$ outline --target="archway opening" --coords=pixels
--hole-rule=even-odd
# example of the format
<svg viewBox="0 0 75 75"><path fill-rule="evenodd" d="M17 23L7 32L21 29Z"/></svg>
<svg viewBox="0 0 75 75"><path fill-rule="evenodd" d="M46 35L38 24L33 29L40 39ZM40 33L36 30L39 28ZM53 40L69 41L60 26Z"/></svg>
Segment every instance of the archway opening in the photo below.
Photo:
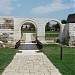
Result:
<svg viewBox="0 0 75 75"><path fill-rule="evenodd" d="M53 43L60 42L59 37L60 31L60 27L61 25L58 21L52 20L48 22L47 21L45 28L45 41L48 43Z"/></svg>
<svg viewBox="0 0 75 75"><path fill-rule="evenodd" d="M30 43L36 43L36 28L34 24L30 22L26 22L22 24L21 29L21 42L23 43L27 43L25 42ZM27 42L27 40L28 40L28 41Z"/></svg>

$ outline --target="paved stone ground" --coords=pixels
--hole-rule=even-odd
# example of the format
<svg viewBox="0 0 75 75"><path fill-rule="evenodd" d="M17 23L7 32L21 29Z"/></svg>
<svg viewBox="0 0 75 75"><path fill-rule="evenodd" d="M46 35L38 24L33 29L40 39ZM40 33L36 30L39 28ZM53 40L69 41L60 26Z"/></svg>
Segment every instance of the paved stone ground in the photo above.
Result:
<svg viewBox="0 0 75 75"><path fill-rule="evenodd" d="M26 51L22 50L24 51L20 50L21 51L23 52L21 53L17 53L12 61L7 67L3 73L2 75L61 75L61 74L57 68L56 70L56 67L49 61L50 60L46 57L47 56L42 53L37 53L35 49L35 52L33 49L32 51L30 50L31 51L27 50L29 51L24 50Z"/></svg>
<svg viewBox="0 0 75 75"><path fill-rule="evenodd" d="M39 52L36 52L40 50L30 50L32 49L28 50L20 50L22 49L18 50L23 52L21 53L16 53L16 56L15 54L14 58L11 63L7 66L2 75L61 75L61 74L57 68L56 70L56 68L46 56L46 54L45 56L42 52L38 53ZM25 46L24 44L23 48ZM29 47L28 45L27 47Z"/></svg>
<svg viewBox="0 0 75 75"><path fill-rule="evenodd" d="M26 33L26 36L25 43L30 43L31 41L31 33Z"/></svg>

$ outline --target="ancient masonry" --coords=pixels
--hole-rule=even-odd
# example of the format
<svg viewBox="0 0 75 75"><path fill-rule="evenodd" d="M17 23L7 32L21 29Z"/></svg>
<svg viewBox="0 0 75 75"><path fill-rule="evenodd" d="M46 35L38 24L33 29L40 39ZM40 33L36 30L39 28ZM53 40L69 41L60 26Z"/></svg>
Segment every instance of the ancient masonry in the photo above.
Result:
<svg viewBox="0 0 75 75"><path fill-rule="evenodd" d="M9 21L7 20L13 20L13 29L6 29L8 28L4 29L0 28L0 36L3 32L6 33L4 32L10 33L10 32L14 34L12 34L13 42L12 43L14 44L19 40L21 39L21 26L25 23L30 23L34 24L34 25L36 29L37 34L36 32L37 35L37 38L40 42L45 43L45 27L48 22L53 21L58 22L60 26L60 35L59 39L62 41L63 36L66 37L67 37L69 33L70 40L69 38L69 42L73 42L75 37L75 23L67 23L66 25L62 24L59 20L55 19L47 18L30 18L32 19L28 18L18 18L12 17L0 16L0 26L4 24L5 24L6 19L9 24ZM10 40L7 41L12 42Z"/></svg>

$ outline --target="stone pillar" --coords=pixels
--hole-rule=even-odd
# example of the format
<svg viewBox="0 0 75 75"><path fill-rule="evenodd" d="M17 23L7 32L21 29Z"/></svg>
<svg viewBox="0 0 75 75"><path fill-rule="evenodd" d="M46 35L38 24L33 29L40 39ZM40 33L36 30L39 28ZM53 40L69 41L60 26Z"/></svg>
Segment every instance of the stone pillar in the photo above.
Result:
<svg viewBox="0 0 75 75"><path fill-rule="evenodd" d="M14 19L14 42L18 42L16 41L20 40L21 36L21 25L20 27L18 19Z"/></svg>
<svg viewBox="0 0 75 75"><path fill-rule="evenodd" d="M62 24L60 27L60 32L62 33L64 29L65 24Z"/></svg>
<svg viewBox="0 0 75 75"><path fill-rule="evenodd" d="M38 25L37 28L37 38L40 42L44 43L45 41L45 26L41 24L42 25Z"/></svg>
<svg viewBox="0 0 75 75"><path fill-rule="evenodd" d="M63 36L64 34L63 29L64 31L65 24L61 24L63 25L60 25L60 33L58 39L59 37L60 41L62 41L62 37L65 37Z"/></svg>

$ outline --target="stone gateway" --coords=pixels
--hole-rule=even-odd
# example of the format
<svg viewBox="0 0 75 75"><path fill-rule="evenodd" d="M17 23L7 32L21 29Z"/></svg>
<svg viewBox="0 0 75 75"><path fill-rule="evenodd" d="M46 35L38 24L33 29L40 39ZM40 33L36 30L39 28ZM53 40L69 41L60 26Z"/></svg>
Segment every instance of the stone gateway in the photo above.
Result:
<svg viewBox="0 0 75 75"><path fill-rule="evenodd" d="M70 23L68 18L68 21L66 25L61 23L60 21L56 19L46 18L19 18L4 16L0 16L0 38L2 37L2 38L7 39L7 41L9 44L12 43L10 44L15 45L17 41L18 42L21 38L21 26L26 23L31 23L35 26L36 34L37 39L42 43L46 43L45 38L45 27L48 22L53 21L58 22L60 26L60 33L59 38L62 43L63 40L61 39L66 38L71 45L73 41L74 43L75 38L74 40L75 36L75 23L74 22L72 23L73 22ZM1 38L0 41L2 41L2 40Z"/></svg>

